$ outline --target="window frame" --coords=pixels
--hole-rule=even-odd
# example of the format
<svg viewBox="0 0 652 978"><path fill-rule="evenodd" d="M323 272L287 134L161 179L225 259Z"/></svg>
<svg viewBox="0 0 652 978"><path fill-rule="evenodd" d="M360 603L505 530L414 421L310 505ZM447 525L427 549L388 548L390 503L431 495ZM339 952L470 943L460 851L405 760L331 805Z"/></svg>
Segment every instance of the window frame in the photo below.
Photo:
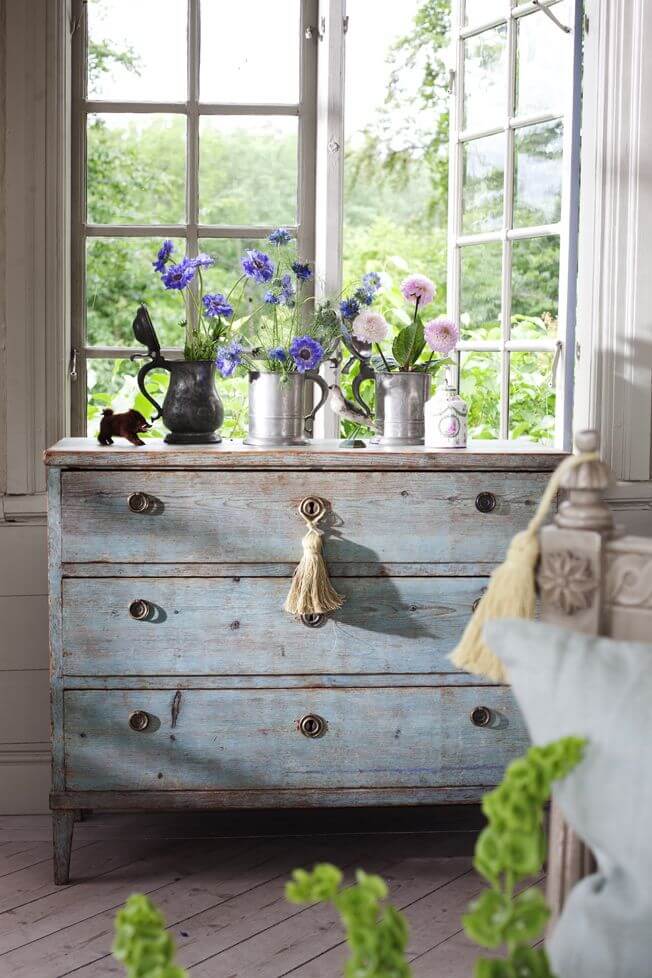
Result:
<svg viewBox="0 0 652 978"><path fill-rule="evenodd" d="M579 212L582 38L583 27L582 0L569 0L571 23L567 24L571 47L571 82L563 112L519 117L515 111L517 59L517 23L526 16L546 17L545 8L555 8L562 0L530 0L522 3L505 0L505 14L488 21L465 26L464 21L465 0L453 0L451 26L451 71L447 315L456 322L460 321L461 275L462 248L489 243L502 243L501 290L501 338L494 341L459 341L456 357L457 384L459 388L461 354L467 352L492 352L500 354L500 440L509 440L509 393L511 352L548 352L553 354L551 385L556 391L554 447L567 451L572 448L573 396L577 291ZM524 127L561 120L563 127L562 173L562 195L560 221L555 224L536 227L514 228L514 174L516 133ZM539 341L511 339L512 265L512 245L514 241L526 240L551 235L558 236L560 241L558 337ZM464 129L464 46L467 39L499 26L506 26L507 82L504 120L502 125L474 131ZM474 139L505 133L503 200L503 227L496 231L468 234L462 231L464 146ZM518 447L519 439L511 442Z"/></svg>
<svg viewBox="0 0 652 978"><path fill-rule="evenodd" d="M71 434L85 436L87 428L87 360L128 358L135 352L133 347L92 347L87 344L85 276L87 240L94 237L155 238L171 237L185 239L187 253L197 255L199 239L264 238L275 228L271 225L207 225L199 223L199 123L202 116L262 116L296 117L298 121L297 196L297 224L286 226L296 238L299 254L314 262L316 242L317 77L318 11L319 0L299 0L299 101L295 103L221 103L200 101L199 81L201 43L200 0L186 0L187 36L187 97L185 101L89 100L87 89L88 21L86 2L75 0L75 30L72 41L72 149L71 172L72 191L71 214L71 353L69 368L71 383ZM94 224L87 221L86 170L87 154L87 117L98 112L105 114L176 114L186 117L186 221L179 224ZM162 350L167 357L182 357L181 346Z"/></svg>

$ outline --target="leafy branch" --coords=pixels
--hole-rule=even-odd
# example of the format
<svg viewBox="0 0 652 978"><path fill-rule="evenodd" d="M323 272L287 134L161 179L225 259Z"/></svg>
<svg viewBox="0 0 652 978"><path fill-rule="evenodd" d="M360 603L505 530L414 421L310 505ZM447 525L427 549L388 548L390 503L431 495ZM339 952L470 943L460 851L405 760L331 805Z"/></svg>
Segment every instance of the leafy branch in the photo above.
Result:
<svg viewBox="0 0 652 978"><path fill-rule="evenodd" d="M115 939L112 950L114 958L126 967L126 978L187 978L187 971L173 964L175 949L174 940L165 928L165 921L162 914L145 895L132 895L121 910L117 913L115 923Z"/></svg>

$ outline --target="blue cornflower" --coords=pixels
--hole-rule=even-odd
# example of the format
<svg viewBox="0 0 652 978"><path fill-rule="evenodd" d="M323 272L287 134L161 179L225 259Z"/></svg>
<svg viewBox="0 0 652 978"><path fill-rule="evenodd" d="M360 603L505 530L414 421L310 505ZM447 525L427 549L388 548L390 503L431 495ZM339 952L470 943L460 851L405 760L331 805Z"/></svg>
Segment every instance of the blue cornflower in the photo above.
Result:
<svg viewBox="0 0 652 978"><path fill-rule="evenodd" d="M304 263L297 261L292 263L291 267L299 281L307 281L312 275L312 271L308 263Z"/></svg>
<svg viewBox="0 0 652 978"><path fill-rule="evenodd" d="M209 255L205 253L201 253L190 260L195 268L204 267L212 267L215 263L215 259Z"/></svg>
<svg viewBox="0 0 652 978"><path fill-rule="evenodd" d="M269 349L268 358L273 361L284 362L287 360L287 354L285 350L281 347Z"/></svg>
<svg viewBox="0 0 652 978"><path fill-rule="evenodd" d="M357 316L360 311L360 305L357 299L353 297L349 298L346 298L341 301L339 306L342 317L346 320L352 320Z"/></svg>
<svg viewBox="0 0 652 978"><path fill-rule="evenodd" d="M363 305L369 306L373 303L376 297L376 289L369 287L363 285L354 291L354 299Z"/></svg>
<svg viewBox="0 0 652 978"><path fill-rule="evenodd" d="M272 243L278 246L283 246L288 244L291 239L290 233L284 228L278 228L270 233L268 240Z"/></svg>
<svg viewBox="0 0 652 978"><path fill-rule="evenodd" d="M234 341L226 347L220 347L217 352L215 362L222 376L226 378L231 376L242 361L243 346L236 341Z"/></svg>
<svg viewBox="0 0 652 978"><path fill-rule="evenodd" d="M381 275L377 272L369 272L364 275L362 279L363 286L377 291L381 286Z"/></svg>
<svg viewBox="0 0 652 978"><path fill-rule="evenodd" d="M171 255L174 250L174 245L172 241L168 239L165 239L157 255L157 260L151 264L157 273L163 273L165 269L165 266Z"/></svg>
<svg viewBox="0 0 652 978"><path fill-rule="evenodd" d="M175 290L182 290L191 282L195 274L196 267L190 259L184 257L180 263L169 266L162 275L162 281L166 289Z"/></svg>
<svg viewBox="0 0 652 978"><path fill-rule="evenodd" d="M301 373L314 369L320 364L324 356L324 349L318 341L309 336L303 336L293 340L289 348L289 352L295 364L297 371Z"/></svg>
<svg viewBox="0 0 652 978"><path fill-rule="evenodd" d="M274 266L268 255L256 249L252 249L246 251L241 260L241 266L245 275L257 282L262 284L270 281L274 275Z"/></svg>
<svg viewBox="0 0 652 978"><path fill-rule="evenodd" d="M281 293L280 298L282 303L288 306L294 306L295 289L293 285L291 277L289 274L284 274L281 279Z"/></svg>
<svg viewBox="0 0 652 978"><path fill-rule="evenodd" d="M215 294L208 294L204 295L203 300L204 310L207 316L214 318L221 317L230 317L233 313L233 308L224 295L220 293Z"/></svg>
<svg viewBox="0 0 652 978"><path fill-rule="evenodd" d="M279 295L270 290L265 292L264 297L264 302L268 304L275 305L279 304L280 300Z"/></svg>

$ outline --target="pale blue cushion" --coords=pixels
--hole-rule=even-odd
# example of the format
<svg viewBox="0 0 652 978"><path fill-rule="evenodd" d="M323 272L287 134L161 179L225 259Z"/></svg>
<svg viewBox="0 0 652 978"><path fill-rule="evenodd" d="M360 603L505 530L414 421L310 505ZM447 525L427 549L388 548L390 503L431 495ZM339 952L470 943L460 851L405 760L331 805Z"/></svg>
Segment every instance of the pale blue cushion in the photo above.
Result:
<svg viewBox="0 0 652 978"><path fill-rule="evenodd" d="M536 622L503 619L486 625L484 635L489 646L503 660L533 741L540 745L567 735L583 735L590 742L583 761L554 793L569 824L595 852L600 871L580 882L571 892L548 946L552 967L559 978L650 978L652 974L652 646L593 637Z"/></svg>

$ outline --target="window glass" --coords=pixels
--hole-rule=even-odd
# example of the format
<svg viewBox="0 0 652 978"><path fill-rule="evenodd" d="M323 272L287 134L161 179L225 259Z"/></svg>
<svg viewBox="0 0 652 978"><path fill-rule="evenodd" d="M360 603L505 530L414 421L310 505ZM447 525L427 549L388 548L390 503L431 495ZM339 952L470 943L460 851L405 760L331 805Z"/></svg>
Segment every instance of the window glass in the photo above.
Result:
<svg viewBox="0 0 652 978"><path fill-rule="evenodd" d="M185 101L187 89L187 0L87 0L88 28L88 59L87 63L88 95L90 99L145 101Z"/></svg>
<svg viewBox="0 0 652 978"><path fill-rule="evenodd" d="M505 15L507 10L507 0L465 0L465 25L479 25L490 22Z"/></svg>
<svg viewBox="0 0 652 978"><path fill-rule="evenodd" d="M185 222L185 118L176 115L116 114L89 114L87 128L87 209L89 222L100 224L175 224Z"/></svg>
<svg viewBox="0 0 652 978"><path fill-rule="evenodd" d="M558 222L561 216L563 128L561 120L517 130L515 134L514 223L514 227L550 224Z"/></svg>
<svg viewBox="0 0 652 978"><path fill-rule="evenodd" d="M460 393L468 405L468 431L470 439L477 440L498 439L500 430L500 388L501 354L495 352L474 351L462 353L460 359Z"/></svg>
<svg viewBox="0 0 652 978"><path fill-rule="evenodd" d="M569 60L571 56L571 37L563 31L544 13L540 11L520 18L517 23L516 110L518 116L531 116L546 113L563 113L568 94L570 81ZM570 24L570 13L568 3L564 0L551 8L555 15L563 24Z"/></svg>
<svg viewBox="0 0 652 978"><path fill-rule="evenodd" d="M504 123L507 109L507 26L503 25L468 38L464 43L464 115L463 128L467 130L485 130Z"/></svg>
<svg viewBox="0 0 652 978"><path fill-rule="evenodd" d="M557 336L558 324L560 240L557 235L512 241L512 319L511 334L514 338L528 339L553 338Z"/></svg>
<svg viewBox="0 0 652 978"><path fill-rule="evenodd" d="M505 134L501 133L465 143L463 149L463 205L462 228L463 233L476 233L500 229L503 225Z"/></svg>
<svg viewBox="0 0 652 978"><path fill-rule="evenodd" d="M299 99L300 0L250 0L246 3L228 2L224 0L201 0L201 18L200 99L204 102L233 103L296 103Z"/></svg>
<svg viewBox="0 0 652 978"><path fill-rule="evenodd" d="M149 422L154 411L153 405L139 392L136 379L140 363L135 363L125 358L118 359L88 359L86 368L87 382L87 435L94 438L97 434L103 410L110 406L117 414L135 407ZM169 381L169 372L161 370L153 370L147 376L147 389L158 403L162 403ZM145 439L150 438L154 439L163 437L164 431L159 423L141 436Z"/></svg>
<svg viewBox="0 0 652 978"><path fill-rule="evenodd" d="M462 339L473 341L477 340L498 339L501 335L502 243L494 243L464 246L461 250L460 322Z"/></svg>
<svg viewBox="0 0 652 978"><path fill-rule="evenodd" d="M200 222L204 224L241 225L294 225L297 220L298 138L298 119L294 117L205 116L200 119L199 203Z"/></svg>
<svg viewBox="0 0 652 978"><path fill-rule="evenodd" d="M510 355L509 412L509 439L523 439L542 444L550 444L554 440L555 420L555 392L551 385L553 359L554 353L545 352L515 352Z"/></svg>

